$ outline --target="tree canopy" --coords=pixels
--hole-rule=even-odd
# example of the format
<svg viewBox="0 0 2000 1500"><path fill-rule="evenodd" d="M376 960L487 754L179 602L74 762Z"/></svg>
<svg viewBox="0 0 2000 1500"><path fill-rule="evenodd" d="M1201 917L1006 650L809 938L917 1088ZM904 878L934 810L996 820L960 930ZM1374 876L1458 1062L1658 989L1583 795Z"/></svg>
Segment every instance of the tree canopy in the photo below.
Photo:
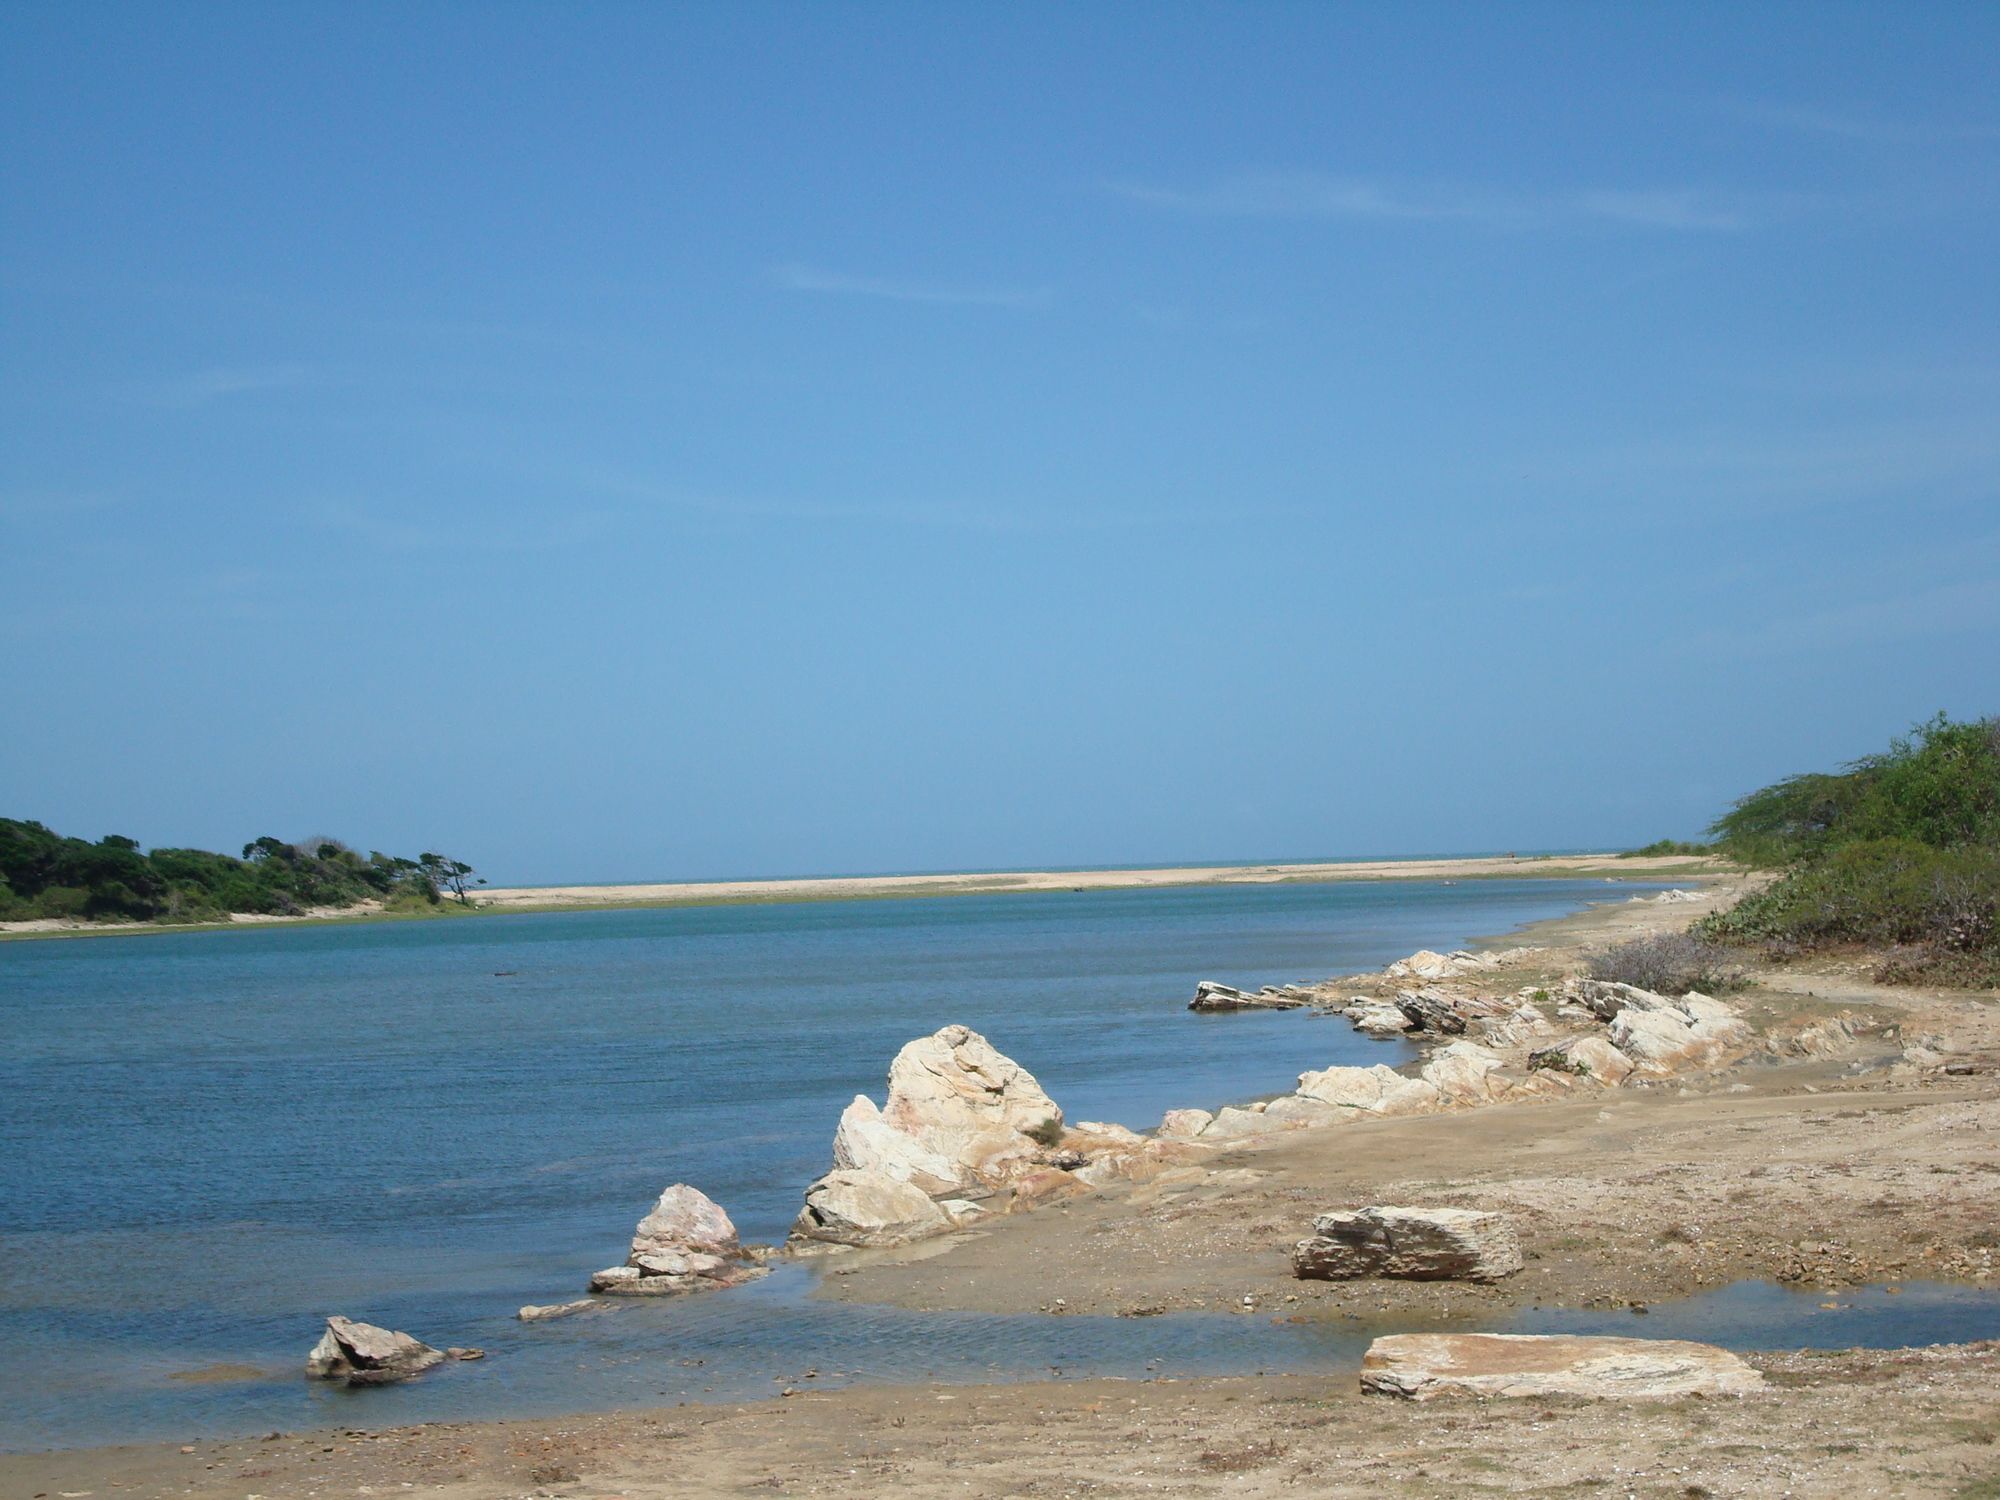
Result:
<svg viewBox="0 0 2000 1500"><path fill-rule="evenodd" d="M95 842L60 835L39 822L0 818L0 920L55 918L189 922L222 920L234 913L294 915L316 908L343 908L374 901L389 907L437 907L448 894L469 905L469 885L480 884L470 864L429 851L416 860L373 852L364 857L338 840L319 835L293 844L267 835L244 845L240 857L198 849L156 848L148 852L129 836L109 835Z"/></svg>

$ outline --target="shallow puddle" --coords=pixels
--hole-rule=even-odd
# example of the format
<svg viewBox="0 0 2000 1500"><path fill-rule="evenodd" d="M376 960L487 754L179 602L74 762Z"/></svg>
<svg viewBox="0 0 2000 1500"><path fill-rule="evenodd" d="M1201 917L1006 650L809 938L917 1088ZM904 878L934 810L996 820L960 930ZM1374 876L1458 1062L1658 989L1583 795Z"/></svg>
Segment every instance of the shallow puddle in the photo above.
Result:
<svg viewBox="0 0 2000 1500"><path fill-rule="evenodd" d="M1387 1329L1334 1322L1292 1323L1259 1314L1170 1314L1148 1318L932 1313L814 1300L810 1269L786 1266L766 1280L723 1295L609 1305L605 1310L530 1326L500 1315L454 1331L455 1339L487 1348L488 1358L473 1365L447 1366L411 1384L351 1392L308 1383L292 1362L265 1367L260 1378L187 1383L186 1372L133 1368L123 1380L84 1391L48 1386L42 1399L15 1410L9 1446L29 1448L234 1434L337 1425L381 1427L424 1421L524 1417L582 1410L741 1400L858 1383L975 1382L1111 1376L1131 1379L1313 1372L1350 1380L1372 1335ZM1539 1309L1458 1329L1696 1339L1739 1350L1899 1346L2000 1337L2000 1289L1924 1283L1823 1292L1749 1281L1638 1312Z"/></svg>

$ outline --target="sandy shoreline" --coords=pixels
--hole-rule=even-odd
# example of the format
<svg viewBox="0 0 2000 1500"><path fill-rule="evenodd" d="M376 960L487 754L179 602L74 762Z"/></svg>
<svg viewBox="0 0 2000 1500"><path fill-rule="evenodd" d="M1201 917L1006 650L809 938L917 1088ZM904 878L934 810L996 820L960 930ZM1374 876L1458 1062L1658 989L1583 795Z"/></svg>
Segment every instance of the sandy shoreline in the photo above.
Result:
<svg viewBox="0 0 2000 1500"><path fill-rule="evenodd" d="M1822 1289L1829 1302L1859 1283L1949 1279L1994 1287L2000 1223L2000 1008L1991 996L1881 988L1839 962L1764 973L1740 1003L1774 1037L1834 1014L1856 1020L1863 1034L1844 1056L1773 1057L1660 1086L1287 1133L1217 1153L1199 1184L1128 1184L922 1245L829 1259L819 1296L929 1310L1143 1316L1166 1309L1323 1320L1384 1332L1484 1322L1526 1305L1635 1308L1751 1277ZM857 1387L750 1403L405 1428L0 1456L0 1493L265 1498L411 1491L477 1500L529 1494L625 1500L722 1495L1460 1495L1470 1493L1823 1496L2000 1494L2000 1364L1989 1344L1907 1351L1752 1355L1772 1389L1752 1398L1624 1404L1569 1400L1411 1405L1360 1396L1351 1375ZM1528 1268L1503 1283L1299 1282L1288 1273L1288 1247L1326 1207L1398 1201L1506 1210L1520 1222ZM1682 923L1732 892L1724 879L1698 904L1614 900L1506 937L1543 947L1491 981L1499 990L1557 975L1582 949ZM1948 1064L1913 1067L1902 1050L1913 1039Z"/></svg>
<svg viewBox="0 0 2000 1500"><path fill-rule="evenodd" d="M1725 867L1700 855L1637 859L1607 853L1561 856L1392 859L1365 861L833 877L732 881L486 889L479 892L482 905L494 909L557 909L573 907L702 904L741 901L794 901L1174 887L1179 886L1412 879L1439 880L1503 877L1564 878L1599 876L1689 878Z"/></svg>
<svg viewBox="0 0 2000 1500"><path fill-rule="evenodd" d="M1317 883L1372 880L1571 879L1582 878L1697 881L1724 875L1732 866L1703 856L1626 857L1609 853L1553 856L1393 859L1370 861L792 878L670 883L482 888L470 913L453 906L439 915L452 918L475 914L884 899L1245 884ZM224 922L167 925L156 922L91 922L51 918L0 922L0 941L172 932L218 931L265 926L430 920L430 914L406 909L386 913L374 902L347 908L320 908L295 916L239 914Z"/></svg>

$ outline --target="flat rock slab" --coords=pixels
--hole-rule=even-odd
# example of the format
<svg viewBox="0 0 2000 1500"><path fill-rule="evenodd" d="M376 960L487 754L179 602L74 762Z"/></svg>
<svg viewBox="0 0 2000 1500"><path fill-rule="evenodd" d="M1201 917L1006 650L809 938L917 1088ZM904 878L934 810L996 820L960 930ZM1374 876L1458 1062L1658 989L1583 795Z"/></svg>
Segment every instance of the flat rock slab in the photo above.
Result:
<svg viewBox="0 0 2000 1500"><path fill-rule="evenodd" d="M1493 1281L1520 1271L1524 1262L1516 1231L1506 1214L1461 1209L1372 1206L1355 1211L1320 1214L1314 1221L1315 1237L1298 1242L1293 1251L1293 1273L1300 1278L1333 1280L1372 1277L1407 1279Z"/></svg>
<svg viewBox="0 0 2000 1500"><path fill-rule="evenodd" d="M1396 1335L1376 1339L1363 1358L1362 1390L1420 1400L1450 1393L1508 1397L1567 1395L1621 1399L1653 1399L1693 1394L1738 1396L1764 1389L1763 1377L1738 1357L1717 1347L1686 1341L1552 1335Z"/></svg>

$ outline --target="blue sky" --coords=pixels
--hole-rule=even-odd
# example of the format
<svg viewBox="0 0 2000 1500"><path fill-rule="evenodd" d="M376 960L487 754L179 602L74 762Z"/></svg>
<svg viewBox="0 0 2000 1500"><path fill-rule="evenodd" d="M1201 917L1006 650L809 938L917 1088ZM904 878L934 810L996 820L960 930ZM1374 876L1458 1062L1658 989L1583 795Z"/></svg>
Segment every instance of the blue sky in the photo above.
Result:
<svg viewBox="0 0 2000 1500"><path fill-rule="evenodd" d="M2000 11L1988 6L11 5L0 13L1 810L79 833L231 848L263 832L458 852L503 882L1619 845L1697 829L1741 790L1874 748L1919 717L2000 710Z"/></svg>

